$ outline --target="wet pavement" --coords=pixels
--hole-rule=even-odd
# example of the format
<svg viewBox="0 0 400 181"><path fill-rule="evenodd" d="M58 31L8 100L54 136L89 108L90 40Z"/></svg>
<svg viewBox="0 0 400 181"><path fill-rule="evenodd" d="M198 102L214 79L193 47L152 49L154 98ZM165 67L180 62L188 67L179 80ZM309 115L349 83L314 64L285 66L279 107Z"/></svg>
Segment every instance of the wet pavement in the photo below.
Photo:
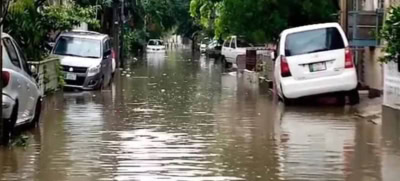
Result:
<svg viewBox="0 0 400 181"><path fill-rule="evenodd" d="M0 148L0 180L80 181L95 180L283 180L360 180L366 181L383 180L394 181L400 179L400 115L389 109L384 111L384 119L381 125L376 125L364 120L357 119L354 115L354 109L350 107L336 107L325 105L286 107L280 103L265 89L249 82L243 76L221 72L221 66L213 61L183 50L181 51L147 55L147 59L134 62L129 60L129 68L120 71L121 76L116 75L114 82L109 89L99 92L64 92L47 97L40 128L29 129L23 132L29 137L27 147Z"/></svg>

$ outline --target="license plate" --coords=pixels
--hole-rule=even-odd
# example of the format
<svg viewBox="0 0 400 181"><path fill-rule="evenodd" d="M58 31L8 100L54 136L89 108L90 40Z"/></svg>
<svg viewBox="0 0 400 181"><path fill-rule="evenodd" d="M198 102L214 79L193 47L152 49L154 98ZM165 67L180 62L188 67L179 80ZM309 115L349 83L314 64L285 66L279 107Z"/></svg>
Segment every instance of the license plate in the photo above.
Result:
<svg viewBox="0 0 400 181"><path fill-rule="evenodd" d="M326 70L326 63L324 62L320 63L316 63L312 64L309 65L310 71L311 72L323 71Z"/></svg>
<svg viewBox="0 0 400 181"><path fill-rule="evenodd" d="M65 78L67 80L76 80L77 79L77 75L72 73L66 73Z"/></svg>

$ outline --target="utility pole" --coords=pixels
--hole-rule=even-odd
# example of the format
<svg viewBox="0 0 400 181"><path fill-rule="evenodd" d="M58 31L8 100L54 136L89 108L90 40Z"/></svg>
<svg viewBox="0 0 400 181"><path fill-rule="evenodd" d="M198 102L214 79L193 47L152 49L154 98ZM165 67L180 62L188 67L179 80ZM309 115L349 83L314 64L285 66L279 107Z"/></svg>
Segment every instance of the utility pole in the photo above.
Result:
<svg viewBox="0 0 400 181"><path fill-rule="evenodd" d="M120 16L120 28L121 32L120 39L120 46L121 44L120 51L120 67L124 68L124 51L123 53L124 45L124 33L125 15L124 10L125 6L125 2L126 1L122 0L120 8L121 8L120 14L119 18Z"/></svg>
<svg viewBox="0 0 400 181"><path fill-rule="evenodd" d="M3 103L2 96L0 96L0 101L1 105L0 110L0 139L2 142L3 138L4 124L2 117L3 119L2 113ZM3 56L2 47L2 33L3 27L1 23L0 28L0 62L0 68L2 71L3 67L3 63L2 54ZM4 17L3 16L3 1L5 0L0 0L1 4L0 12L0 16L1 22L4 22L3 18L6 18ZM1 72L0 75L0 86L3 90L2 74Z"/></svg>
<svg viewBox="0 0 400 181"><path fill-rule="evenodd" d="M120 45L119 36L120 28L119 23L120 25L119 10L119 4L120 6L119 0L113 0L112 7L112 14L113 12L112 21L112 29L113 36L112 34L113 40L113 44L115 53L116 63L117 61L117 66L121 63L120 56Z"/></svg>

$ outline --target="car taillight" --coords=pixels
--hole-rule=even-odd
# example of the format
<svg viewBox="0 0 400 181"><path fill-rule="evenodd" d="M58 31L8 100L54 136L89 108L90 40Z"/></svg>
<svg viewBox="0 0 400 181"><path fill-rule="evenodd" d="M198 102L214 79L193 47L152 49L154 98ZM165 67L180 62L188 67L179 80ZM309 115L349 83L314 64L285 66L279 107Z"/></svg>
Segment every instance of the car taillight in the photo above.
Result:
<svg viewBox="0 0 400 181"><path fill-rule="evenodd" d="M285 56L282 56L281 59L281 76L284 77L290 77L291 75L291 74L290 70L289 65Z"/></svg>
<svg viewBox="0 0 400 181"><path fill-rule="evenodd" d="M7 86L9 84L10 78L10 73L6 71L2 71L2 84L3 88Z"/></svg>
<svg viewBox="0 0 400 181"><path fill-rule="evenodd" d="M348 48L346 48L345 51L345 68L352 68L354 67L353 56L353 55L350 49Z"/></svg>

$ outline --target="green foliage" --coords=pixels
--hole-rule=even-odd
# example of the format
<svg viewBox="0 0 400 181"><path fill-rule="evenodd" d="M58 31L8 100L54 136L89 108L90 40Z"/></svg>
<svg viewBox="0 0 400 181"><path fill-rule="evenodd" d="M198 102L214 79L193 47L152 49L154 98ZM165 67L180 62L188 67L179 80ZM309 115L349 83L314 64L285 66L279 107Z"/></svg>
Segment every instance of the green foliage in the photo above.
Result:
<svg viewBox="0 0 400 181"><path fill-rule="evenodd" d="M214 30L217 37L224 37L231 34L242 35L255 42L260 43L268 41L272 41L277 38L280 32L284 29L291 27L309 24L334 21L337 21L334 15L338 11L332 0L250 0L192 0L190 8L191 15L206 29L210 29Z"/></svg>
<svg viewBox="0 0 400 181"><path fill-rule="evenodd" d="M65 84L64 75L65 77L63 70L62 72L63 68L61 65L60 61L57 61L56 66L57 67L56 71L58 86L58 88L63 88Z"/></svg>
<svg viewBox="0 0 400 181"><path fill-rule="evenodd" d="M144 31L141 29L132 30L128 28L125 29L126 33L124 33L124 52L128 55L132 55L134 51L135 51L142 48L147 42L147 40L148 34Z"/></svg>
<svg viewBox="0 0 400 181"><path fill-rule="evenodd" d="M13 139L10 146L13 147L21 147L26 148L28 146L29 136L25 135L21 134L23 135L19 135Z"/></svg>
<svg viewBox="0 0 400 181"><path fill-rule="evenodd" d="M385 51L385 56L380 58L380 61L383 62L397 61L397 56L399 56L400 54L400 7L391 7L387 16L387 18L383 27L380 33L379 38L381 38L385 40L386 41L386 45L383 49L384 53Z"/></svg>
<svg viewBox="0 0 400 181"><path fill-rule="evenodd" d="M47 6L35 7L35 0L19 0L12 4L9 9L9 12L5 20L4 31L8 33L18 41L18 42L23 48L29 60L34 61L40 60L47 55L46 46L46 42L48 41L50 33L55 33L70 30L75 26L80 24L81 22L85 22L94 27L99 27L99 23L95 18L95 7L82 8L73 4L61 6Z"/></svg>

